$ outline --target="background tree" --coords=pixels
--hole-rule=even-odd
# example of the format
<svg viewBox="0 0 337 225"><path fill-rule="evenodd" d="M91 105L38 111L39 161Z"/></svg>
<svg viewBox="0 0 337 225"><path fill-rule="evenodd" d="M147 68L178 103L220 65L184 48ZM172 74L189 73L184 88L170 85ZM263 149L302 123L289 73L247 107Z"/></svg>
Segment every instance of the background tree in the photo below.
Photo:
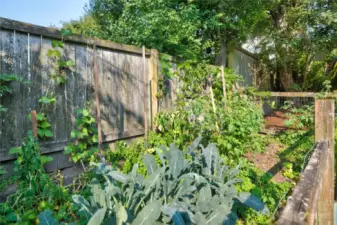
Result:
<svg viewBox="0 0 337 225"><path fill-rule="evenodd" d="M268 2L271 4L265 4L268 17L259 24L256 37L260 42L257 46L258 50L270 76L271 85L274 90L282 91L293 90L320 90L325 80L334 80L336 74L337 22L337 10L335 1L327 0L274 0Z"/></svg>
<svg viewBox="0 0 337 225"><path fill-rule="evenodd" d="M211 0L207 1L201 0L134 0L130 1L124 0L90 0L90 4L86 7L88 19L79 22L73 21L65 25L69 26L75 26L84 25L77 29L82 33L92 35L87 30L86 21L93 19L99 27L101 32L96 32L94 35L107 39L122 43L130 44L139 46L144 45L150 48L155 48L162 52L175 56L182 57L188 59L206 59L210 62L226 63L226 55L228 47L245 41L253 29L256 23L264 16L263 7L261 7L262 1L258 0L254 1L246 0ZM221 57L219 57L219 52L222 52Z"/></svg>

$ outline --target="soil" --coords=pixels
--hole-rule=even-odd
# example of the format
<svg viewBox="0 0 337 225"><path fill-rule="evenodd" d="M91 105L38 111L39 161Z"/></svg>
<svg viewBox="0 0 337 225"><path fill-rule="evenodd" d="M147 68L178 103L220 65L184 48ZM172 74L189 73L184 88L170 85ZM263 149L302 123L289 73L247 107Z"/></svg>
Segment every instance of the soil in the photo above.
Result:
<svg viewBox="0 0 337 225"><path fill-rule="evenodd" d="M279 183L282 183L290 180L283 176L281 172L282 168L282 162L280 161L279 154L286 147L278 143L268 143L266 147L266 151L264 153L250 152L245 155L247 159L259 168L265 172L273 175L272 180ZM263 133L268 134L274 134L287 129L288 128L284 125L284 121L288 118L285 116L285 112L281 111L275 111L265 117L266 125Z"/></svg>
<svg viewBox="0 0 337 225"><path fill-rule="evenodd" d="M265 116L266 125L265 127L265 131L270 132L274 132L272 133L283 131L287 129L288 128L284 125L284 121L288 119L287 118L285 112L281 111L275 111L269 114L270 115Z"/></svg>

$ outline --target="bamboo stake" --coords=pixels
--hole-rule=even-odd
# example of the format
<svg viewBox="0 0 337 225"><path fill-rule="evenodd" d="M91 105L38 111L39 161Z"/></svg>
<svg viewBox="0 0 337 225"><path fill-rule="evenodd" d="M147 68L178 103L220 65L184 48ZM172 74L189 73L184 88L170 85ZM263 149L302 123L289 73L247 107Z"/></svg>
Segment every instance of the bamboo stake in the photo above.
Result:
<svg viewBox="0 0 337 225"><path fill-rule="evenodd" d="M209 78L209 84L211 99L213 110L213 111L216 119L216 107L215 103L213 90L212 85L212 83ZM219 131L219 127L217 121L215 121L215 126L218 133Z"/></svg>
<svg viewBox="0 0 337 225"><path fill-rule="evenodd" d="M226 83L224 70L224 66L222 64L221 69L222 84L223 88L224 102L224 107L226 107L226 101L227 97L226 90Z"/></svg>
<svg viewBox="0 0 337 225"><path fill-rule="evenodd" d="M147 93L149 89L148 86L148 80L146 72L146 61L145 48L143 45L142 50L143 66L143 70L144 88L144 95L143 99L144 103L144 131L145 135L144 136L145 140L144 141L145 149L147 149L148 130L148 105L147 103L148 99L148 95Z"/></svg>
<svg viewBox="0 0 337 225"><path fill-rule="evenodd" d="M31 112L32 120L32 129L34 138L36 139L38 136L37 129L38 131L37 126L37 115L36 110L34 110Z"/></svg>

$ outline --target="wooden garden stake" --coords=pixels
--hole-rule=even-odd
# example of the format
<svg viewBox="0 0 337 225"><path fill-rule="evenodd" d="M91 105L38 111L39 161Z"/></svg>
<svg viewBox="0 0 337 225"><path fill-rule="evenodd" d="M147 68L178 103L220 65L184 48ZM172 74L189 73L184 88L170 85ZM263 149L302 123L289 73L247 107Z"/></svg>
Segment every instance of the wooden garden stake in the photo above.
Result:
<svg viewBox="0 0 337 225"><path fill-rule="evenodd" d="M96 43L94 43L94 50L93 48L94 54L94 83L95 95L96 107L96 111L97 119L96 117L97 122L98 134L98 146L99 150L101 150L102 140L101 123L100 108L99 87L98 71L97 60L97 53L96 55L97 50Z"/></svg>
<svg viewBox="0 0 337 225"><path fill-rule="evenodd" d="M226 97L227 99L226 94L227 96L226 91L226 83L224 70L224 66L222 64L221 69L222 84L223 88L224 101L224 105L226 108Z"/></svg>
<svg viewBox="0 0 337 225"><path fill-rule="evenodd" d="M36 110L34 110L31 112L32 120L32 127L33 135L35 139L38 137L37 128L37 115Z"/></svg>
<svg viewBox="0 0 337 225"><path fill-rule="evenodd" d="M216 107L214 98L214 94L213 91L211 78L208 79L208 84L210 89L210 93L211 99L213 110L215 117L216 119ZM215 121L215 126L218 133L219 131L219 127L217 121Z"/></svg>
<svg viewBox="0 0 337 225"><path fill-rule="evenodd" d="M143 98L144 104L144 130L145 136L144 134L145 141L144 139L145 149L147 148L148 130L148 105L147 103L148 99L148 95L147 93L149 89L148 86L148 77L146 73L146 61L145 48L143 45L142 50L143 66L143 70L144 88L144 94Z"/></svg>
<svg viewBox="0 0 337 225"><path fill-rule="evenodd" d="M151 98L151 107L150 105L151 113L151 119L150 123L153 129L155 129L156 125L155 123L154 125L154 119L156 115L158 112L158 100L157 96L158 92L158 54L159 54L157 50L155 49L151 49L151 54L149 62L150 77L151 83L150 87L151 93L150 100Z"/></svg>

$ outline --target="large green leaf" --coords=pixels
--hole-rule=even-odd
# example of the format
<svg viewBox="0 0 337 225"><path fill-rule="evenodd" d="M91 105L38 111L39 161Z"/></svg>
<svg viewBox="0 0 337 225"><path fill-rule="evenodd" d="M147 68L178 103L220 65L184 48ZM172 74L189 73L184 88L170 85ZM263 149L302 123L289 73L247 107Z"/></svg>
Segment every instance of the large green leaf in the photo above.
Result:
<svg viewBox="0 0 337 225"><path fill-rule="evenodd" d="M147 169L148 176L149 175L150 175L154 173L155 173L155 172L158 168L158 166L155 160L155 157L152 155L144 155L143 157L143 161Z"/></svg>
<svg viewBox="0 0 337 225"><path fill-rule="evenodd" d="M42 225L58 225L58 223L56 219L52 216L52 212L50 210L47 210L43 211L43 212L39 214L38 219L39 217L39 224Z"/></svg>
<svg viewBox="0 0 337 225"><path fill-rule="evenodd" d="M227 216L230 212L230 210L232 210L225 206L219 206L208 216L207 216L206 220L206 224L208 225L212 225L223 224L225 221Z"/></svg>
<svg viewBox="0 0 337 225"><path fill-rule="evenodd" d="M207 169L205 169L205 174L209 175L213 175L213 172L211 171L217 171L218 168L216 168L217 166L218 160L219 162L218 150L215 144L213 143L210 144L206 147L208 148L203 149L202 153L205 160L206 166L207 164Z"/></svg>
<svg viewBox="0 0 337 225"><path fill-rule="evenodd" d="M108 173L108 176L112 177L115 180L120 182L124 184L128 182L129 181L129 177L118 171L112 171Z"/></svg>
<svg viewBox="0 0 337 225"><path fill-rule="evenodd" d="M161 212L161 201L157 200L149 203L139 212L136 218L133 222L132 224L135 225L149 225L156 221L160 216Z"/></svg>
<svg viewBox="0 0 337 225"><path fill-rule="evenodd" d="M177 179L184 168L184 160L182 154L183 153L179 150L173 149L171 150L170 148L171 157L172 157L170 161L169 160L169 165L170 171L174 179Z"/></svg>
<svg viewBox="0 0 337 225"><path fill-rule="evenodd" d="M115 207L117 208L116 217L116 221L117 225L124 225L124 223L126 223L128 219L128 214L126 210L123 205L119 204Z"/></svg>
<svg viewBox="0 0 337 225"><path fill-rule="evenodd" d="M156 184L160 181L161 175L161 170L158 170L150 176L143 182L144 190L145 195L148 195L151 191L154 187L155 189Z"/></svg>
<svg viewBox="0 0 337 225"><path fill-rule="evenodd" d="M243 192L239 194L237 198L241 203L249 207L254 209L259 212L260 212L265 215L269 215L270 213L270 212L267 206L265 206L261 200L255 196L249 193Z"/></svg>
<svg viewBox="0 0 337 225"><path fill-rule="evenodd" d="M174 225L184 225L185 223L185 222L181 214L177 208L175 207L170 206L166 205L161 208L161 211L166 215L172 220Z"/></svg>
<svg viewBox="0 0 337 225"><path fill-rule="evenodd" d="M105 217L106 209L107 208L102 208L98 210L97 210L94 215L89 219L91 220L89 220L87 225L101 225Z"/></svg>

